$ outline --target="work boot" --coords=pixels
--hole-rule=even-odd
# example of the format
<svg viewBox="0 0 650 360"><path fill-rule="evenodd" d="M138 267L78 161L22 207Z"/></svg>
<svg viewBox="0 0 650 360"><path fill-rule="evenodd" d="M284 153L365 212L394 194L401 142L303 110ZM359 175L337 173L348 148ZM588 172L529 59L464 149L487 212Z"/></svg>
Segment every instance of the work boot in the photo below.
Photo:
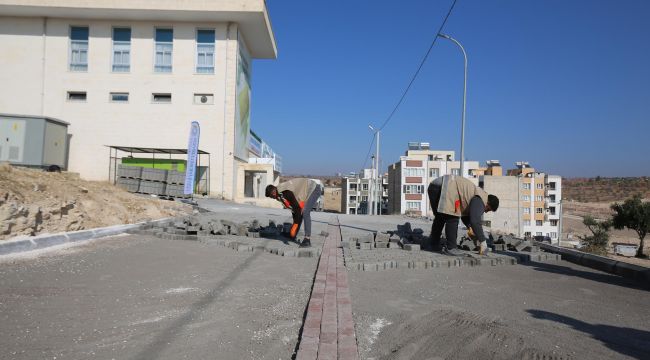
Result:
<svg viewBox="0 0 650 360"><path fill-rule="evenodd" d="M446 248L448 249L443 249L443 254L453 256L465 256L465 253L460 250L456 248Z"/></svg>
<svg viewBox="0 0 650 360"><path fill-rule="evenodd" d="M306 238L302 240L302 241L299 245L299 247L304 248L311 247L311 244L310 239Z"/></svg>
<svg viewBox="0 0 650 360"><path fill-rule="evenodd" d="M488 255L489 247L488 249L487 243L488 242L484 241L480 243L479 246L478 254L481 255Z"/></svg>

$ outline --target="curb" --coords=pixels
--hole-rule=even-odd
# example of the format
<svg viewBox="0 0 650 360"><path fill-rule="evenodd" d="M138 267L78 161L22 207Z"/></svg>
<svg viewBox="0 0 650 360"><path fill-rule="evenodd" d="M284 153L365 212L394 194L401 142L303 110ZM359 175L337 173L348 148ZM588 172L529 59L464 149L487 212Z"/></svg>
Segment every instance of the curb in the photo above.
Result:
<svg viewBox="0 0 650 360"><path fill-rule="evenodd" d="M647 287L650 287L650 268L619 261L605 257L556 246L540 242L536 243L545 251L560 254L564 260L601 271L636 280L642 283Z"/></svg>
<svg viewBox="0 0 650 360"><path fill-rule="evenodd" d="M47 234L14 241L10 240L0 242L0 256L5 255L24 252L41 249L66 243L71 243L101 238L121 234L130 230L152 228L154 224L168 222L175 218L171 217L157 220L131 224L116 225L107 227L53 234Z"/></svg>

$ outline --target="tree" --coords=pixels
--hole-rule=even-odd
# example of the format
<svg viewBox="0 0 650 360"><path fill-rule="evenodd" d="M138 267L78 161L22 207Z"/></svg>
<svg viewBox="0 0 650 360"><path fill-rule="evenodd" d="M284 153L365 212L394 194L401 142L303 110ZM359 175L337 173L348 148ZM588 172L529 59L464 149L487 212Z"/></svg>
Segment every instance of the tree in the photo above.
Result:
<svg viewBox="0 0 650 360"><path fill-rule="evenodd" d="M612 225L610 221L598 221L590 216L585 216L583 219L583 224L591 231L592 235L590 236L579 236L579 238L583 240L585 244L585 251L601 255L606 255L607 251L607 246L609 242L609 230Z"/></svg>
<svg viewBox="0 0 650 360"><path fill-rule="evenodd" d="M641 258L648 257L643 253L644 245L644 239L648 232L650 232L650 202L643 202L640 195L635 195L633 198L625 200L623 204L614 203L610 208L616 212L612 217L612 221L614 228L619 229L627 228L636 231L640 240L640 244L636 256Z"/></svg>

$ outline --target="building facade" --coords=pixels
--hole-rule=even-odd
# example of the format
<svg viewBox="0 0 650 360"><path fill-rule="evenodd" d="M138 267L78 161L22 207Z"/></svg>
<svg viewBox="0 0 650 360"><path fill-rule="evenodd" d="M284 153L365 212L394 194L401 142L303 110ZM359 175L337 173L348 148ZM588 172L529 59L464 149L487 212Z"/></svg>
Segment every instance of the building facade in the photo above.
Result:
<svg viewBox="0 0 650 360"><path fill-rule="evenodd" d="M253 59L275 59L277 54L274 36L264 0L191 1L173 0L148 1L144 0L115 1L111 0L78 1L74 0L0 0L0 84L0 113L53 117L69 123L69 169L90 180L106 180L110 163L108 145L153 148L186 148L191 121L198 121L201 127L200 149L210 153L210 195L233 199L245 192L245 171L260 164L249 164L251 77Z"/></svg>
<svg viewBox="0 0 650 360"><path fill-rule="evenodd" d="M399 161L389 166L388 173L388 214L407 214L421 216L433 216L426 190L430 182L443 175L460 175L460 161L455 161L455 151L430 150L429 143L409 143L409 147L404 156L401 156ZM470 179L478 185L478 175L483 173L477 161L465 161L465 177Z"/></svg>
<svg viewBox="0 0 650 360"><path fill-rule="evenodd" d="M365 169L358 174L354 174L342 178L341 189L341 212L347 214L362 214L367 215L371 213L372 207L372 203L376 204L377 208L381 208L381 214L387 214L388 208L388 201L389 181L386 175L381 175L381 202L377 203L372 194L375 188L375 169ZM378 190L375 194L379 193Z"/></svg>
<svg viewBox="0 0 650 360"><path fill-rule="evenodd" d="M496 195L500 200L500 205L498 211L485 214L484 220L489 223L493 231L513 234L524 237L531 237L540 236L550 238L552 242L557 243L561 235L561 196L562 180L560 176L547 174L536 171L526 162L518 162L516 168L508 171L506 176L492 175L481 176L479 183L488 193ZM493 173L500 173L496 169Z"/></svg>

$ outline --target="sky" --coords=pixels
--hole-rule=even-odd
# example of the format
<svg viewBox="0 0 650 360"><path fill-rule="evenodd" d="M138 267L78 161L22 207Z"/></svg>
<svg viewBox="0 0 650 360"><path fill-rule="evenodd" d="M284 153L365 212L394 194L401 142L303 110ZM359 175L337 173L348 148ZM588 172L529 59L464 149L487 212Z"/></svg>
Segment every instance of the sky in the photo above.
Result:
<svg viewBox="0 0 650 360"><path fill-rule="evenodd" d="M505 168L513 168L516 161L527 161L538 170L567 177L617 176L650 176L650 0L458 0L443 31L461 42L469 55L465 143L465 158L483 163L487 160L499 159ZM429 47L453 0L332 0L326 1L266 0L278 48L278 59L253 61L251 127L283 158L284 174L332 175L357 171L371 163L366 157L373 135L367 125L381 125L392 111ZM403 156L409 141L429 142L432 149L455 150L459 159L463 80L463 56L451 41L439 38L400 108L380 134L380 157L383 170Z"/></svg>

